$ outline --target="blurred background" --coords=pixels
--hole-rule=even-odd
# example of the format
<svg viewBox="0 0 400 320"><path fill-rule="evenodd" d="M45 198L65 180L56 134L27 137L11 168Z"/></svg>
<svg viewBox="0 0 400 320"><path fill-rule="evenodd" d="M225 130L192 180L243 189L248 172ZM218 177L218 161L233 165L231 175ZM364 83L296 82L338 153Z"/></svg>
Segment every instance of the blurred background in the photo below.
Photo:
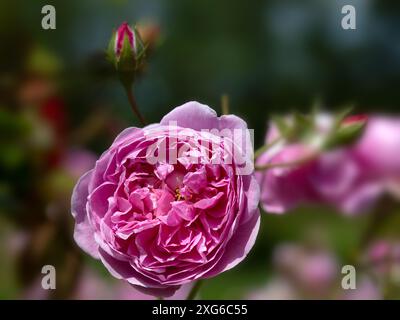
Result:
<svg viewBox="0 0 400 320"><path fill-rule="evenodd" d="M308 112L316 102L331 111L350 104L359 112L398 112L400 97L400 3L382 0L288 1L141 0L137 1L116 0L54 1L2 0L0 7L0 299L91 298L147 298L113 279L101 264L84 254L72 240L73 220L70 214L70 197L73 186L81 174L92 167L96 159L124 127L140 125L133 115L112 66L105 59L104 53L113 29L123 22L138 23L143 36L150 45L148 64L134 88L138 104L148 122L157 122L172 108L190 100L196 100L209 105L220 112L221 94L229 94L230 112L243 117L255 131L255 147L262 146L268 115L296 110ZM201 297L207 299L250 298L344 298L400 298L400 214L393 215L382 224L369 247L360 249L360 242L372 216L345 217L329 207L301 207L284 216L263 214L259 237L249 257L238 267L206 282L201 291ZM361 264L357 290L348 292L339 289L342 276L339 269L346 264ZM43 291L40 286L42 265L54 265L57 271L57 290ZM341 28L341 8L347 4L355 5L357 12L357 30L345 31ZM56 30L43 30L41 9L47 3L56 7ZM400 207L395 203L390 210L399 214Z"/></svg>

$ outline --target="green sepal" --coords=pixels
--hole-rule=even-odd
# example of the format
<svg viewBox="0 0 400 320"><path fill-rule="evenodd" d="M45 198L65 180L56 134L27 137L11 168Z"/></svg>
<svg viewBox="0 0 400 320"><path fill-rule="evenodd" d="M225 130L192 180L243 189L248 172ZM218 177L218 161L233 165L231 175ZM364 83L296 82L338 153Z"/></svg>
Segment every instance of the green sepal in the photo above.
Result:
<svg viewBox="0 0 400 320"><path fill-rule="evenodd" d="M308 138L315 128L314 120L313 117L309 116L296 112L293 113L293 118L289 120L287 117L275 116L272 117L272 120L275 125L283 138L288 141L300 141Z"/></svg>
<svg viewBox="0 0 400 320"><path fill-rule="evenodd" d="M107 48L106 53L107 60L113 64L115 66L116 66L116 62L115 47L116 32L114 31L110 40Z"/></svg>
<svg viewBox="0 0 400 320"><path fill-rule="evenodd" d="M354 123L348 124L343 124L332 133L328 138L324 144L324 149L331 149L340 147L352 144L358 140L364 131L365 126L367 122L358 122Z"/></svg>
<svg viewBox="0 0 400 320"><path fill-rule="evenodd" d="M121 51L120 56L116 58L116 68L118 72L134 72L136 69L136 60L135 55L129 42L129 38L125 35L124 37L123 44Z"/></svg>

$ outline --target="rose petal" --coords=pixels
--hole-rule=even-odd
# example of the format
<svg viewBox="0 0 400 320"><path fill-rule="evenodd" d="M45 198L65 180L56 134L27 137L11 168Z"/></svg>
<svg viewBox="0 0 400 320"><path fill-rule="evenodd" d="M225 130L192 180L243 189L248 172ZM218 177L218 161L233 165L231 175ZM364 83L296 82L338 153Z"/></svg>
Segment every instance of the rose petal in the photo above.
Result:
<svg viewBox="0 0 400 320"><path fill-rule="evenodd" d="M74 239L81 248L87 253L96 259L99 259L98 245L95 241L94 236L94 232L89 222L86 209L87 200L88 192L88 185L91 177L92 171L89 171L80 178L73 191L71 205L72 214L75 219Z"/></svg>
<svg viewBox="0 0 400 320"><path fill-rule="evenodd" d="M191 101L177 107L165 116L164 116L159 124L168 126L172 122L176 122L178 126L185 128L190 128L195 130L200 131L204 129L208 129L219 128L217 115L215 111L206 105L200 103L195 101Z"/></svg>

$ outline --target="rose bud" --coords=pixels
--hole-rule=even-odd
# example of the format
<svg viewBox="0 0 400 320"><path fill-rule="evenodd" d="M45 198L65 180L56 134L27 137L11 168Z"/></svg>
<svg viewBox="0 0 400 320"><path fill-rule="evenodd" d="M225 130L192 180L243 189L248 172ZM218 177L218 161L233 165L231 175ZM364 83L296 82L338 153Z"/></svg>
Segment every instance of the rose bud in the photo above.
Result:
<svg viewBox="0 0 400 320"><path fill-rule="evenodd" d="M361 124L365 124L368 120L368 115L364 114L359 114L355 115L352 115L347 117L342 121L342 125L346 126L347 125L355 124L356 123Z"/></svg>
<svg viewBox="0 0 400 320"><path fill-rule="evenodd" d="M136 71L140 68L144 61L145 51L145 47L139 33L134 26L132 29L125 21L113 35L109 44L108 51L108 58L116 67L117 71L127 76L129 75L133 79Z"/></svg>

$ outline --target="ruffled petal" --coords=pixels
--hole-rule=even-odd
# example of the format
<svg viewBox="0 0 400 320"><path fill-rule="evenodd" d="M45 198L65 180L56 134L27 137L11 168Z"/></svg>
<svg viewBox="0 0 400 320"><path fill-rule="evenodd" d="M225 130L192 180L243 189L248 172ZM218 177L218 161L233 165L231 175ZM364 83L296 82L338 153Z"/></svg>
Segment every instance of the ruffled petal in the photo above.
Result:
<svg viewBox="0 0 400 320"><path fill-rule="evenodd" d="M73 191L71 203L71 208L72 214L75 219L74 239L79 246L87 253L96 259L99 259L98 245L95 241L94 236L94 231L90 225L86 209L87 205L88 189L88 185L93 171L89 171L80 178Z"/></svg>
<svg viewBox="0 0 400 320"><path fill-rule="evenodd" d="M170 125L176 121L176 125L185 128L190 128L199 131L206 129L210 130L211 129L219 128L217 115L215 111L206 105L200 103L195 101L191 101L184 104L174 109L162 118L160 124L166 126Z"/></svg>

